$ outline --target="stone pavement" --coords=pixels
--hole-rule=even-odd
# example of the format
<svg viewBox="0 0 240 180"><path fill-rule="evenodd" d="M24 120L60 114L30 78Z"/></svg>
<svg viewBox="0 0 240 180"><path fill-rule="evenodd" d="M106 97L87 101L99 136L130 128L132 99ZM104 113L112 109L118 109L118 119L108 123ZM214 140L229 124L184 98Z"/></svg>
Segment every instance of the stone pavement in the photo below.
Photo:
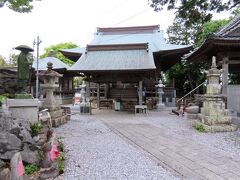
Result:
<svg viewBox="0 0 240 180"><path fill-rule="evenodd" d="M231 179L235 180L240 179L240 163L239 159L234 159L227 154L220 151L214 151L209 147L194 141L178 134L171 133L171 129L162 126L157 126L151 123L148 123L147 119L152 120L150 119L156 118L160 121L167 118L170 121L179 117L169 114L171 111L155 112L151 112L147 115L142 114L134 115L133 113L121 112L117 112L106 110L96 111L92 115L103 122L116 133L123 137L130 142L135 144L152 155L160 164L177 172L187 179L212 179L216 180L225 179Z"/></svg>

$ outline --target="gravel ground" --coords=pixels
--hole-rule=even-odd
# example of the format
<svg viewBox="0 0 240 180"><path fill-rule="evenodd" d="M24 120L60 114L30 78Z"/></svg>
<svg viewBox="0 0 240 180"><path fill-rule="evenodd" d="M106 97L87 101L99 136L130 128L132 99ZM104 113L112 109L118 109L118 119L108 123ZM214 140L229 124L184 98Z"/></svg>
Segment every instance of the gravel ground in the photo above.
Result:
<svg viewBox="0 0 240 180"><path fill-rule="evenodd" d="M113 132L101 122L94 119L94 116L85 116L73 115L70 122L56 129L57 134L62 137L66 148L66 153L65 172L62 177L67 180L91 180L95 179L104 180L129 180L162 180L181 179L163 168L156 162L148 156L148 154L138 147L129 143L117 135Z"/></svg>
<svg viewBox="0 0 240 180"><path fill-rule="evenodd" d="M207 146L214 152L220 152L225 154L231 157L236 160L240 161L240 130L238 129L237 131L233 132L210 133L201 133L195 130L192 126L192 124L193 120L190 120L186 118L186 114L184 117L179 117L171 113L171 111L165 111L161 113L159 117L159 112L151 112L151 116L147 117L139 117L143 121L146 123L156 125L154 126L164 127L168 129L169 129L168 133L177 135L186 138L191 139L191 140L203 145Z"/></svg>

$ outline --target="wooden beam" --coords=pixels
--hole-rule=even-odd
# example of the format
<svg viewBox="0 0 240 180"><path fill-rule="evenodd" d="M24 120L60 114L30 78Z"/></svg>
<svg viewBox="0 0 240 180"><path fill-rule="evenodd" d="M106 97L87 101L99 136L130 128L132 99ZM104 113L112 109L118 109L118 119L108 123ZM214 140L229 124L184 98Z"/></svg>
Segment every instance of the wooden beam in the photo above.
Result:
<svg viewBox="0 0 240 180"><path fill-rule="evenodd" d="M139 105L142 105L143 103L143 82L141 81L139 81L138 93L139 99Z"/></svg>
<svg viewBox="0 0 240 180"><path fill-rule="evenodd" d="M222 88L222 93L223 95L227 95L228 78L228 71L229 73L228 69L229 71L228 67L228 63L227 63L229 59L228 57L224 57L222 61L223 61L222 67L223 71L222 78L222 85L223 83Z"/></svg>
<svg viewBox="0 0 240 180"><path fill-rule="evenodd" d="M100 109L100 83L97 83L97 108Z"/></svg>
<svg viewBox="0 0 240 180"><path fill-rule="evenodd" d="M231 64L240 64L240 60L229 60L224 63ZM221 65L223 64L223 61L219 61L218 64Z"/></svg>
<svg viewBox="0 0 240 180"><path fill-rule="evenodd" d="M234 57L240 57L240 52L236 51L227 51L223 52L218 52L217 55L218 57L222 59L222 58L227 57L231 58Z"/></svg>

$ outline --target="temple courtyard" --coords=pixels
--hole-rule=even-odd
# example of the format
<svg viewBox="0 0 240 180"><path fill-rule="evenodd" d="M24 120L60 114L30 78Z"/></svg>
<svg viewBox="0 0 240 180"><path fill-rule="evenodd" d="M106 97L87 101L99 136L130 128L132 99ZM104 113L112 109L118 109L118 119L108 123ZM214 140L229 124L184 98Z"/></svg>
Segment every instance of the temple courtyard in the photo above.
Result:
<svg viewBox="0 0 240 180"><path fill-rule="evenodd" d="M186 118L186 116L177 116L171 112L168 108L161 112L151 111L147 114L140 114L134 115L135 112L117 111L106 109L94 109L91 115L81 115L79 112L79 105L71 106L72 113L71 120L67 123L55 129L57 133L64 141L66 154L65 171L61 178L68 180L77 179L85 180L98 179L129 179L133 180L154 179L215 179L240 179L240 131L221 133L203 133L199 132L192 127L193 121Z"/></svg>

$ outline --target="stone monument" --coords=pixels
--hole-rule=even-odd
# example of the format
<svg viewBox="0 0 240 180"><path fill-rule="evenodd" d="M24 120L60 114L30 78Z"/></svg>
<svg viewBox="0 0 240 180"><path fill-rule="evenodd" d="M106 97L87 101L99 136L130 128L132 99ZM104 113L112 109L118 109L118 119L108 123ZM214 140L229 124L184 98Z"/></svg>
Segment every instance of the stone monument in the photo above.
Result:
<svg viewBox="0 0 240 180"><path fill-rule="evenodd" d="M164 109L165 108L165 104L163 104L162 99L162 97L164 93L163 88L164 86L161 79L160 79L158 84L156 86L158 90L157 93L158 93L158 97L157 110L160 111Z"/></svg>
<svg viewBox="0 0 240 180"><path fill-rule="evenodd" d="M44 84L41 85L42 89L46 92L46 97L43 102L42 107L48 110L50 114L53 128L54 127L56 127L66 122L66 116L60 106L57 102L53 94L54 90L60 86L57 84L58 78L63 76L62 75L52 70L53 67L51 62L48 62L47 65L47 70L39 73L39 77L43 79L44 83Z"/></svg>
<svg viewBox="0 0 240 180"><path fill-rule="evenodd" d="M228 114L228 110L226 109L225 108L225 102L223 101L223 97L221 93L221 86L219 82L220 78L220 75L221 71L217 69L216 63L216 59L214 56L212 59L212 64L211 68L207 73L207 92L203 97L203 106L201 109L201 114L199 114L200 123L198 120L195 125L199 124L203 126L206 132L216 132L235 131L237 128L237 126L231 123L231 118Z"/></svg>
<svg viewBox="0 0 240 180"><path fill-rule="evenodd" d="M20 50L21 52L18 57L17 61L18 73L17 71L18 85L18 89L19 93L26 93L28 85L31 79L31 67L33 60L33 55L29 52L31 52L35 51L31 48L25 45L21 45L19 46L18 46L14 49Z"/></svg>
<svg viewBox="0 0 240 180"><path fill-rule="evenodd" d="M16 49L21 51L21 52L17 60L18 71L17 74L17 85L18 93L15 94L15 99L7 99L7 105L12 114L14 118L21 118L26 120L30 122L30 123L34 123L38 121L38 115L39 107L41 103L36 99L32 99L32 94L28 94L27 92L27 88L29 83L31 79L31 66L33 59L33 57L31 53L33 49L25 45L21 45L14 48Z"/></svg>
<svg viewBox="0 0 240 180"><path fill-rule="evenodd" d="M87 102L86 97L86 84L84 80L81 86L81 90L80 92L81 96L80 109L80 113L83 114L91 114L91 109L90 104L91 103Z"/></svg>

